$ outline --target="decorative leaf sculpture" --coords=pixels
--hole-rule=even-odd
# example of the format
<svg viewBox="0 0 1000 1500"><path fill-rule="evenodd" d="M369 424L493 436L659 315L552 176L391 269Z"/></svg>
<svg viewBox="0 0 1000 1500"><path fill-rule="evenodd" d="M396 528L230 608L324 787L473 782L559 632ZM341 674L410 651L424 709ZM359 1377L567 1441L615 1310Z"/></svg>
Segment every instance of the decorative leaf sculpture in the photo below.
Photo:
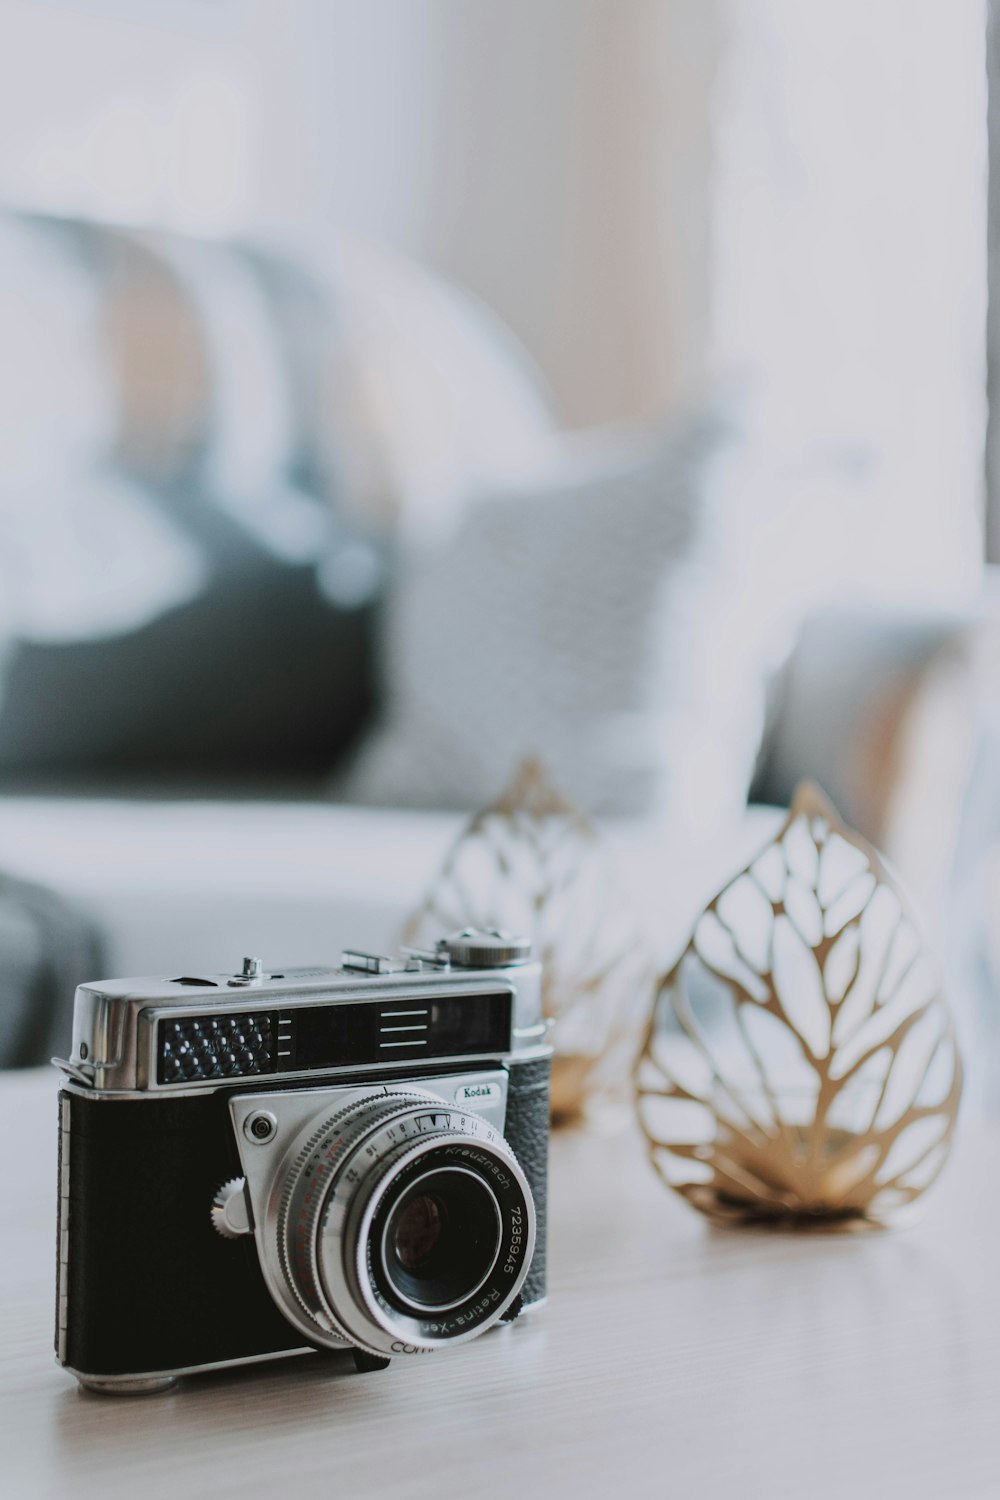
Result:
<svg viewBox="0 0 1000 1500"><path fill-rule="evenodd" d="M950 1015L903 898L873 849L846 828L814 785L798 787L789 816L774 840L706 906L680 959L659 986L635 1074L638 1115L654 1165L668 1184L711 1219L860 1228L898 1220L935 1179L949 1153L963 1076Z"/></svg>
<svg viewBox="0 0 1000 1500"><path fill-rule="evenodd" d="M553 1022L552 1114L556 1123L578 1118L589 1093L628 1080L628 1063L653 978L653 966L617 888L614 869L598 835L584 815L561 796L537 760L525 760L502 797L474 817L450 851L425 900L404 927L403 942L426 945L445 932L468 925L505 928L531 936L535 955L543 962L543 1010Z"/></svg>

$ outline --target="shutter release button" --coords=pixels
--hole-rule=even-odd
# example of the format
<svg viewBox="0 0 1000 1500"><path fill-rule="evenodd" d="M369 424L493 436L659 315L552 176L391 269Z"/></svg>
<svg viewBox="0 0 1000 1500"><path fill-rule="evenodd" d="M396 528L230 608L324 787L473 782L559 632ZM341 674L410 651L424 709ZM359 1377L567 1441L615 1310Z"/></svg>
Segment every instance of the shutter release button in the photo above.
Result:
<svg viewBox="0 0 1000 1500"><path fill-rule="evenodd" d="M228 981L230 986L237 986L251 983L260 980L263 976L263 966L260 957L243 957L242 971Z"/></svg>

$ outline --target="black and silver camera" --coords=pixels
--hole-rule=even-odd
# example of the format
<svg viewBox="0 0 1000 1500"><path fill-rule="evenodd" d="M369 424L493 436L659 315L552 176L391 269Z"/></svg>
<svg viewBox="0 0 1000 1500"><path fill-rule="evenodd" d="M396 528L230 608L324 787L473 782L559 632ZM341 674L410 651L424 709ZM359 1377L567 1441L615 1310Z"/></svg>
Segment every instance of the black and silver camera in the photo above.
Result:
<svg viewBox="0 0 1000 1500"><path fill-rule="evenodd" d="M549 1049L541 1008L540 970L526 942L501 932L465 931L400 960L348 951L339 969L288 969L270 974L249 958L238 973L115 981L83 986L76 993L73 1046L60 1099L57 1349L58 1359L89 1388L122 1393L165 1388L179 1375L315 1350L352 1350L360 1370L467 1341L544 1298Z"/></svg>

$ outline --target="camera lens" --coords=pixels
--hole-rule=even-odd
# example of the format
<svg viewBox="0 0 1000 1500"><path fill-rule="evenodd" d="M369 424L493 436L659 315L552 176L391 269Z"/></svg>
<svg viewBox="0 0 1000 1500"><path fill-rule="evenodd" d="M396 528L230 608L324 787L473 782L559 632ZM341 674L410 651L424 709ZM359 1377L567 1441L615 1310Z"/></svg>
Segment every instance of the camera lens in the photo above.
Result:
<svg viewBox="0 0 1000 1500"><path fill-rule="evenodd" d="M384 1228L377 1220L372 1229L380 1243L380 1262L375 1262L375 1275L390 1302L407 1310L442 1312L470 1298L484 1282L498 1257L502 1227L498 1202L484 1181L471 1172L458 1167L430 1172L409 1187L382 1217Z"/></svg>
<svg viewBox="0 0 1000 1500"><path fill-rule="evenodd" d="M285 1312L310 1341L322 1345L352 1344L379 1355L427 1350L473 1339L500 1319L519 1293L531 1263L536 1231L535 1209L528 1183L507 1142L485 1119L427 1094L389 1090L357 1099L336 1114L314 1118L280 1166L270 1191L264 1237L273 1247L271 1286Z"/></svg>

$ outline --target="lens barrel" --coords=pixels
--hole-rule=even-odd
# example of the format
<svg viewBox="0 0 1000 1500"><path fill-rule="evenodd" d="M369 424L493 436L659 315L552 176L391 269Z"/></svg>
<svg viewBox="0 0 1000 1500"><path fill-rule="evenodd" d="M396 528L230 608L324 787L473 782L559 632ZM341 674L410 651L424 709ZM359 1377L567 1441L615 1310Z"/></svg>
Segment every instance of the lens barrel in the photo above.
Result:
<svg viewBox="0 0 1000 1500"><path fill-rule="evenodd" d="M504 1138L480 1116L416 1092L384 1092L361 1099L308 1132L293 1151L274 1191L277 1201L273 1223L283 1278L299 1326L320 1346L352 1344L378 1355L429 1350L472 1339L499 1320L519 1293L530 1266L535 1236L535 1212L529 1185Z"/></svg>

